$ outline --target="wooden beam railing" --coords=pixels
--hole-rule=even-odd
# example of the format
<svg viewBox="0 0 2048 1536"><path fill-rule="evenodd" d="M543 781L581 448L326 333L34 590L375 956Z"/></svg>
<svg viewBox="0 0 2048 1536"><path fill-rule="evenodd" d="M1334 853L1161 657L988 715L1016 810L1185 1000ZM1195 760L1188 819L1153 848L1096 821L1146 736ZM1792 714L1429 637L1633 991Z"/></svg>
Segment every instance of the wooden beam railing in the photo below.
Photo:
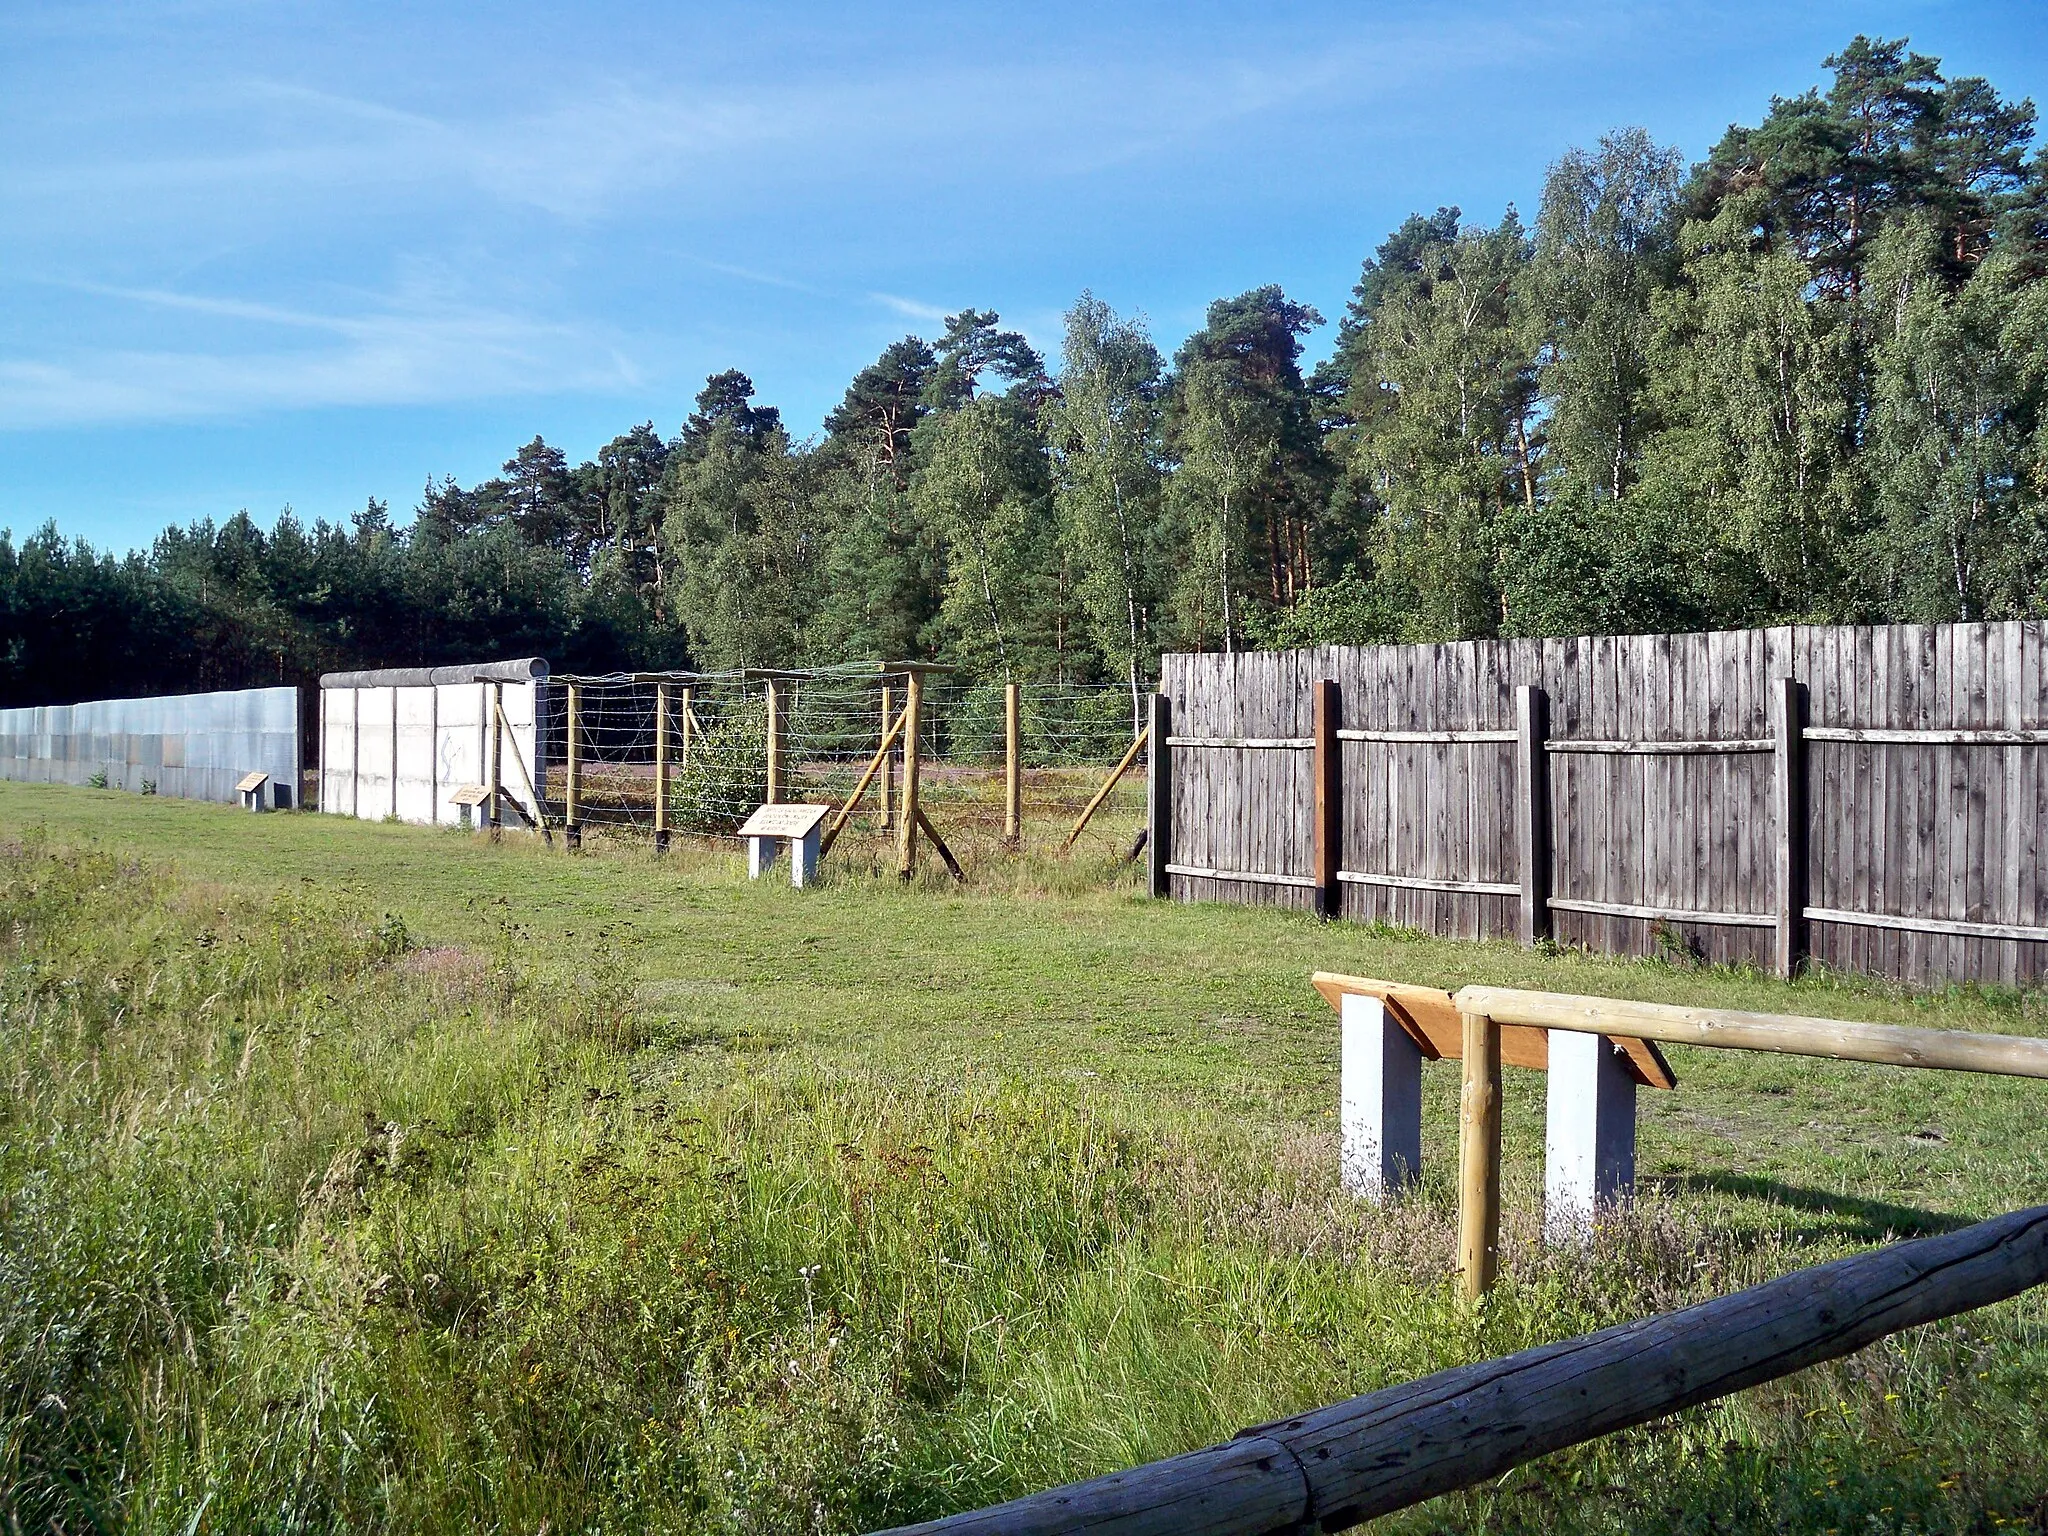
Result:
<svg viewBox="0 0 2048 1536"><path fill-rule="evenodd" d="M1500 1024L1571 1030L1666 1043L1762 1051L1858 1062L2048 1079L2048 1040L2033 1038L1672 1005L1481 986L1465 986L1452 996L1460 1013L1483 1015Z"/></svg>
<svg viewBox="0 0 2048 1536"><path fill-rule="evenodd" d="M1696 1008L1482 986L1466 986L1451 998L1464 1026L1465 1053L1460 1144L1460 1240L1465 1294L1476 1300L1493 1283L1490 1255L1498 1245L1499 1201L1486 1193L1490 1180L1496 1189L1502 1149L1499 1120L1474 1111L1498 1095L1499 1037L1505 1029L1560 1030L1598 1034L1609 1038L1758 1051L1876 1064L2048 1079L2048 1040L1729 1010Z"/></svg>
<svg viewBox="0 0 2048 1536"><path fill-rule="evenodd" d="M1497 1359L1460 1367L1244 1432L1227 1443L996 1506L899 1529L897 1536L1038 1536L1080 1532L1093 1536L1265 1536L1340 1529L1487 1481L1530 1460L1847 1355L1889 1335L2011 1298L2048 1280L2048 1207L2034 1207L1939 1236L1902 1242L1786 1275L1727 1297Z"/></svg>

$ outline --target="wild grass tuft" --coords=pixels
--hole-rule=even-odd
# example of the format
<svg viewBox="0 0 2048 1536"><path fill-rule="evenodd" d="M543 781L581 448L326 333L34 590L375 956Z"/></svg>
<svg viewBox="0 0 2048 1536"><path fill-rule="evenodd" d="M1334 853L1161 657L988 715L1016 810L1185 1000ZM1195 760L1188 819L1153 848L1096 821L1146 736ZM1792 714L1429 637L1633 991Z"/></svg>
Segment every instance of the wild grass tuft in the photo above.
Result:
<svg viewBox="0 0 2048 1536"><path fill-rule="evenodd" d="M24 1531L851 1531L985 1502L1226 1437L1244 1425L1453 1364L1701 1299L1855 1245L1856 1233L1800 1239L1791 1223L1731 1217L1738 1196L1666 1179L1578 1257L1541 1248L1531 1201L1511 1200L1505 1285L1480 1315L1459 1305L1449 1270L1454 1214L1441 1171L1412 1201L1380 1211L1338 1191L1330 1126L1093 1077L1037 1078L939 1052L850 1055L808 1049L795 1025L757 1018L734 983L646 981L645 937L615 915L543 932L525 908L484 895L465 910L462 943L432 942L402 916L324 881L256 894L31 836L0 851L0 1036L10 1077L0 1128L0 1524ZM1891 1341L1848 1362L1561 1457L1393 1523L1411 1530L1974 1530L2042 1518L2048 1323L2033 1300ZM899 954L872 954L840 983L917 989Z"/></svg>

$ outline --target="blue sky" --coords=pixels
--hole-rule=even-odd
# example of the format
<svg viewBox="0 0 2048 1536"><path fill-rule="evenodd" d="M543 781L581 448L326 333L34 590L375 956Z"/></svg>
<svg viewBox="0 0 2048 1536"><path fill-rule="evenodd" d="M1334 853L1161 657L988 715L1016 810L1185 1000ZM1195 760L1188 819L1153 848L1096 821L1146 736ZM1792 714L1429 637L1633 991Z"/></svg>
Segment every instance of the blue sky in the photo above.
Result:
<svg viewBox="0 0 2048 1536"><path fill-rule="evenodd" d="M44 522L123 550L170 522L249 511L341 519L374 494L405 519L429 475L477 481L537 431L579 459L638 420L673 432L707 372L742 367L800 434L815 431L854 371L906 330L932 335L943 312L989 306L1049 347L1062 310L1084 287L1147 318L1169 350L1215 298L1271 281L1336 319L1365 256L1407 212L1453 202L1489 222L1511 201L1532 212L1545 166L1566 147L1632 122L1697 158L1728 124L1821 80L1820 61L1858 31L1898 36L2015 96L2048 97L2048 22L2034 3L1906 4L1219 4L476 6L165 1L52 5L0 3L0 524L23 533Z"/></svg>

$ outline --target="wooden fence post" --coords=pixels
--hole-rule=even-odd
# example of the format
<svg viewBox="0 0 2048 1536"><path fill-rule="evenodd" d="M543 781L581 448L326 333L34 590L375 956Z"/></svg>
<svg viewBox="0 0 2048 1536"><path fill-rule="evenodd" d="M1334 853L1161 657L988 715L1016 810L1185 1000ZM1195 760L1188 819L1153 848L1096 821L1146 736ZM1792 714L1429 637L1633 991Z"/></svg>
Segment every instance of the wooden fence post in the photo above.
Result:
<svg viewBox="0 0 2048 1536"><path fill-rule="evenodd" d="M1341 746L1335 734L1340 724L1340 702L1337 682L1326 679L1314 683L1313 732L1313 870L1315 881L1315 909L1318 916L1327 920L1341 914L1341 891L1337 876L1340 863L1342 817Z"/></svg>
<svg viewBox="0 0 2048 1536"><path fill-rule="evenodd" d="M786 747L786 713L784 697L776 679L770 677L766 682L766 804L782 803L786 769L784 758Z"/></svg>
<svg viewBox="0 0 2048 1536"><path fill-rule="evenodd" d="M577 683L566 684L565 781L564 836L566 848L573 852L580 847L580 823L579 810L581 755L579 742L581 690Z"/></svg>
<svg viewBox="0 0 2048 1536"><path fill-rule="evenodd" d="M1522 943L1530 946L1550 936L1551 850L1547 693L1540 687L1523 685L1516 688L1517 739L1515 764L1518 820L1518 881L1520 888L1519 936Z"/></svg>
<svg viewBox="0 0 2048 1536"><path fill-rule="evenodd" d="M692 687L686 686L681 690L680 751L680 767L687 774L690 761L694 721Z"/></svg>
<svg viewBox="0 0 2048 1536"><path fill-rule="evenodd" d="M1459 1240L1463 1295L1476 1301L1492 1288L1497 1274L1500 1215L1501 1107L1500 1027L1485 1014L1463 1013L1463 1079L1460 1103L1460 1171Z"/></svg>
<svg viewBox="0 0 2048 1536"><path fill-rule="evenodd" d="M654 759L655 763L654 810L654 848L657 853L665 852L669 844L668 810L669 770L669 684L659 681L656 686Z"/></svg>
<svg viewBox="0 0 2048 1536"><path fill-rule="evenodd" d="M1005 804L1004 841L1013 850L1020 846L1022 835L1022 803L1020 697L1019 685L1012 681L1005 684L1004 695L1005 741Z"/></svg>
<svg viewBox="0 0 2048 1536"><path fill-rule="evenodd" d="M1154 693L1150 700L1147 800L1148 814L1148 887L1151 897L1164 898L1170 895L1170 878L1167 867L1171 853L1172 785L1171 780L1172 754L1169 742L1172 713L1171 700L1162 693Z"/></svg>
<svg viewBox="0 0 2048 1536"><path fill-rule="evenodd" d="M914 874L919 820L919 758L921 729L922 673L913 668L906 675L906 696L904 723L902 796L898 826L898 875L907 880Z"/></svg>
<svg viewBox="0 0 2048 1536"><path fill-rule="evenodd" d="M1781 679L1772 691L1772 722L1774 741L1773 811L1775 820L1774 865L1776 895L1775 970L1782 978L1794 976L1806 956L1807 942L1806 906L1808 871L1805 743L1804 738L1805 686L1790 677Z"/></svg>
<svg viewBox="0 0 2048 1536"><path fill-rule="evenodd" d="M502 824L502 771L504 724L502 705L503 683L494 681L490 686L489 701L492 707L492 718L490 726L488 764L489 818L490 836L493 841L500 840Z"/></svg>
<svg viewBox="0 0 2048 1536"><path fill-rule="evenodd" d="M895 775L895 761L893 756L885 753L881 770L879 831L888 832L893 826ZM891 687L885 683L880 690L882 729L885 739L894 718L892 711L893 700Z"/></svg>

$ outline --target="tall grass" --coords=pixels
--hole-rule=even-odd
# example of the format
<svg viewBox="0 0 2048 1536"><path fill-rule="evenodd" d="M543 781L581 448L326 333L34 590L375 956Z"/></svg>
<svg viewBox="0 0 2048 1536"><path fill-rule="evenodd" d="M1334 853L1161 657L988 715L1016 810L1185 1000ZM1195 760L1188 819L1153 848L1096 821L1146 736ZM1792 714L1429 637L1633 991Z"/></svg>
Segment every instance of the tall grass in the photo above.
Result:
<svg viewBox="0 0 2048 1536"><path fill-rule="evenodd" d="M1480 1316L1459 1307L1446 1271L1453 1224L1445 1188L1383 1213L1339 1194L1329 1133L1015 1083L988 1073L830 1067L739 1019L676 1023L640 1015L630 941L599 932L559 971L541 971L505 907L477 906L474 947L425 949L374 905L315 886L260 900L34 839L0 850L0 1036L9 1078L0 1131L0 1515L9 1531L848 1531L996 1499L1223 1437L1245 1424L1459 1362L1721 1292L1816 1257L1754 1231L1737 1237L1654 1192L1584 1260L1547 1257L1525 1225L1510 1232L1508 1281ZM1416 1529L1970 1530L2043 1519L2048 1343L2038 1303L2019 1303L1882 1346L1849 1363L1562 1458L1406 1519Z"/></svg>

